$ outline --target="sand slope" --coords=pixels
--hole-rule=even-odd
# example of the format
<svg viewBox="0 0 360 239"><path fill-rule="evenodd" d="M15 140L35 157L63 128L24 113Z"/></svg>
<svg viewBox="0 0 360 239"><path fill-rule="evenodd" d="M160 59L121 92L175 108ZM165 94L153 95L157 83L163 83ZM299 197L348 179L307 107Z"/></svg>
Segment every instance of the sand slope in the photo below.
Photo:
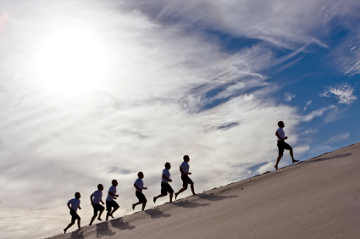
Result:
<svg viewBox="0 0 360 239"><path fill-rule="evenodd" d="M360 143L284 168L225 186L198 195L185 198L150 209L106 222L93 225L65 235L60 235L50 238L86 238L90 239L101 238L262 238L360 238ZM83 224L88 223L88 219L83 219ZM147 207L151 208L152 202L149 202Z"/></svg>

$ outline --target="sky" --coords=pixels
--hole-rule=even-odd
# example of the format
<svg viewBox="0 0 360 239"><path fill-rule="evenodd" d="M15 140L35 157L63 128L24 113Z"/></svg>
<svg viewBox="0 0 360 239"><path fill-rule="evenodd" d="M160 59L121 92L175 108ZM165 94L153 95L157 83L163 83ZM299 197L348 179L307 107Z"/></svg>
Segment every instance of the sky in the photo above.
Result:
<svg viewBox="0 0 360 239"><path fill-rule="evenodd" d="M145 195L149 201L147 208L153 207L152 198L160 193L161 172L166 161L171 163L172 186L176 192L181 188L179 168L184 154L190 155L190 173L197 193L269 171L273 171L278 152L275 133L278 121L284 121L287 141L294 149L295 159L304 160L359 142L360 128L359 86L360 72L360 2L356 0L306 0L302 1L264 0L186 0L88 1L0 0L0 211L1 238L42 238L60 234L71 219L66 205L77 190L82 194L80 215L84 226L89 224L92 213L89 197L99 183L104 185L104 196L113 179L118 179L119 209L115 214L116 218L132 213L131 204L137 201L133 185L139 171L144 172ZM279 167L291 164L290 157L286 151ZM169 198L160 198L155 205L167 202ZM179 196L188 196L192 193L188 190Z"/></svg>

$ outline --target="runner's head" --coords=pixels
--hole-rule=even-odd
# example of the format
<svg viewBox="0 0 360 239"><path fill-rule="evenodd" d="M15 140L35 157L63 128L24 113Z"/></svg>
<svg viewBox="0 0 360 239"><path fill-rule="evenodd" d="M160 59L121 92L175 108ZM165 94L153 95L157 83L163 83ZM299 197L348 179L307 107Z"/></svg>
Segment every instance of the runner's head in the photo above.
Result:
<svg viewBox="0 0 360 239"><path fill-rule="evenodd" d="M283 121L279 121L278 124L279 127L283 128L285 125Z"/></svg>
<svg viewBox="0 0 360 239"><path fill-rule="evenodd" d="M75 196L75 198L79 199L81 196L79 192L76 192L74 196Z"/></svg>
<svg viewBox="0 0 360 239"><path fill-rule="evenodd" d="M172 168L171 167L170 163L168 162L165 163L165 168L168 169Z"/></svg>
<svg viewBox="0 0 360 239"><path fill-rule="evenodd" d="M118 184L117 180L113 179L115 180L112 180L112 185L116 187Z"/></svg>
<svg viewBox="0 0 360 239"><path fill-rule="evenodd" d="M185 155L184 154L183 159L185 162L189 162L190 160L189 156L187 155Z"/></svg>
<svg viewBox="0 0 360 239"><path fill-rule="evenodd" d="M144 175L140 170L140 173L139 171L137 175L141 180L144 176Z"/></svg>
<svg viewBox="0 0 360 239"><path fill-rule="evenodd" d="M99 191L102 191L103 189L103 185L102 184L98 184L97 188L98 188Z"/></svg>

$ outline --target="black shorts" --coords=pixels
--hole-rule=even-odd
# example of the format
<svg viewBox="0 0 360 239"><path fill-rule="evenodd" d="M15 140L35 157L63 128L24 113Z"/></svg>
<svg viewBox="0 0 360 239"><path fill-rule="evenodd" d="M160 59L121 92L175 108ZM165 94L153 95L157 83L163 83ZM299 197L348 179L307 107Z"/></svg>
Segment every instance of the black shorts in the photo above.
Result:
<svg viewBox="0 0 360 239"><path fill-rule="evenodd" d="M183 188L186 188L187 189L188 184L192 184L193 183L192 181L188 176L188 175L181 174L183 175L181 175L181 179L183 182Z"/></svg>
<svg viewBox="0 0 360 239"><path fill-rule="evenodd" d="M136 196L139 200L140 203L144 203L148 201L147 200L145 196L142 192L136 191Z"/></svg>
<svg viewBox="0 0 360 239"><path fill-rule="evenodd" d="M71 223L75 223L75 219L76 220L80 219L79 215L74 211L70 211L70 215L72 216L71 221Z"/></svg>
<svg viewBox="0 0 360 239"><path fill-rule="evenodd" d="M111 212L113 207L115 209L119 208L119 206L117 202L113 200L111 201L106 201L106 211Z"/></svg>
<svg viewBox="0 0 360 239"><path fill-rule="evenodd" d="M99 210L100 212L104 210L104 207L98 203L97 204L93 204L93 206L92 204L94 211L95 216L98 212Z"/></svg>
<svg viewBox="0 0 360 239"><path fill-rule="evenodd" d="M162 182L161 185L161 194L166 195L167 195L168 192L171 193L175 192L174 191L171 186L167 183Z"/></svg>
<svg viewBox="0 0 360 239"><path fill-rule="evenodd" d="M278 141L277 144L277 146L279 150L279 155L283 155L284 149L291 150L289 149L293 149L292 148L290 145L283 141Z"/></svg>

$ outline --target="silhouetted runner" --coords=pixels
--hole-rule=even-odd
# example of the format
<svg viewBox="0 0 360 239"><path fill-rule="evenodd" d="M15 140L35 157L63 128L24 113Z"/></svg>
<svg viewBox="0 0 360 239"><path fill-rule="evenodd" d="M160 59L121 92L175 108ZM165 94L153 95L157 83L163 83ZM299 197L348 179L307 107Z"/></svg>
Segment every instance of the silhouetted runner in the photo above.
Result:
<svg viewBox="0 0 360 239"><path fill-rule="evenodd" d="M295 160L293 156L293 151L291 146L284 141L289 137L285 136L285 133L283 129L285 126L284 122L283 121L279 121L278 124L279 128L277 130L275 134L277 136L278 140L277 139L277 144L279 151L279 155L277 159L277 161L274 167L275 167L276 171L278 169L278 165L283 155L284 149L286 149L290 151L290 155L292 159L292 163L300 162L298 161L300 160Z"/></svg>
<svg viewBox="0 0 360 239"><path fill-rule="evenodd" d="M67 205L70 210L71 219L71 223L64 229L64 235L68 229L73 225L74 225L76 219L77 221L78 219L78 227L80 230L80 225L81 219L79 215L77 213L77 209L81 209L80 204L80 200L79 200L81 196L79 192L76 192L74 196L76 197L68 201Z"/></svg>
<svg viewBox="0 0 360 239"><path fill-rule="evenodd" d="M106 221L107 221L109 216L113 218L114 218L113 214L119 207L118 203L115 201L114 201L119 195L115 193L117 192L116 187L118 184L117 180L112 180L112 185L109 189L108 194L106 201L106 212L107 210Z"/></svg>
<svg viewBox="0 0 360 239"><path fill-rule="evenodd" d="M136 196L139 200L139 202L135 203L132 206L133 211L137 205L142 204L142 211L144 211L147 201L146 197L145 196L142 192L143 188L145 191L148 188L143 186L143 182L144 174L141 172L139 172L138 175L138 179L135 181L134 186L136 188L136 192L135 194Z"/></svg>
<svg viewBox="0 0 360 239"><path fill-rule="evenodd" d="M97 188L99 189L91 194L90 199L92 207L93 207L94 213L93 217L92 217L89 225L93 225L92 224L96 217L99 211L100 212L97 220L102 221L101 216L104 210L104 208L100 203L100 201L103 205L104 203L102 200L103 193L102 195L103 188L104 189L102 184L98 184Z"/></svg>
<svg viewBox="0 0 360 239"><path fill-rule="evenodd" d="M153 198L154 204L159 197L163 197L167 195L168 192L169 194L169 198L171 203L172 202L173 194L174 191L168 182L172 182L172 180L170 178L170 174L169 169L170 171L171 166L169 162L166 162L165 164L165 168L162 173L161 192L161 194Z"/></svg>
<svg viewBox="0 0 360 239"><path fill-rule="evenodd" d="M181 179L183 183L183 187L176 193L175 194L175 201L179 194L187 189L189 183L191 186L191 190L193 195L195 195L194 188L194 184L192 180L190 179L188 175L191 175L191 171L190 173L189 170L190 167L188 163L190 160L189 156L188 155L184 155L183 158L184 161L182 163L179 168L179 169L181 173Z"/></svg>

